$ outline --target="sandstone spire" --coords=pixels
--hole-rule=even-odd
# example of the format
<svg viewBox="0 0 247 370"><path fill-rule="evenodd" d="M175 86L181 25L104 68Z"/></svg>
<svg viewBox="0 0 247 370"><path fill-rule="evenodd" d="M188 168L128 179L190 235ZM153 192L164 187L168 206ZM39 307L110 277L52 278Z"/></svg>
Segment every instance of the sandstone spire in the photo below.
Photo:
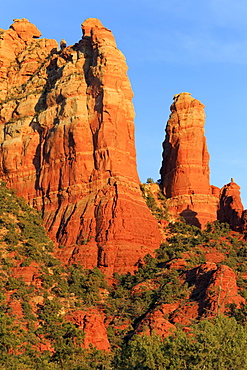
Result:
<svg viewBox="0 0 247 370"><path fill-rule="evenodd" d="M234 182L234 178L233 180L222 188L220 194L220 198L217 215L219 222L226 222L230 225L233 230L238 231L242 231L243 223L242 217L244 209L242 203L240 193L240 187Z"/></svg>
<svg viewBox="0 0 247 370"><path fill-rule="evenodd" d="M171 114L168 121L166 129L166 137L163 146L163 160L161 170L160 169L162 190L168 199L168 205L170 212L173 216L183 216L188 223L203 227L207 221L215 221L216 217L217 198L212 195L212 189L209 182L209 157L204 134L204 123L205 119L204 106L200 101L193 98L190 93L182 93L174 96L174 101L171 107Z"/></svg>
<svg viewBox="0 0 247 370"><path fill-rule="evenodd" d="M30 37L20 31L20 22L15 22L8 31L2 31L0 38L0 59L4 62L0 77L3 88L0 116L1 123L0 142L0 176L32 205L42 211L45 225L50 235L57 243L67 247L60 250L60 257L68 262L80 261L87 267L100 266L108 272L132 270L139 259L159 246L160 237L157 225L141 195L136 167L136 157L134 139L134 112L132 101L133 94L127 75L127 66L123 54L118 50L112 33L96 19L88 19L82 24L83 38L76 44L58 51L57 44L54 40L36 39L40 35L26 19L21 21L21 29L30 30Z"/></svg>

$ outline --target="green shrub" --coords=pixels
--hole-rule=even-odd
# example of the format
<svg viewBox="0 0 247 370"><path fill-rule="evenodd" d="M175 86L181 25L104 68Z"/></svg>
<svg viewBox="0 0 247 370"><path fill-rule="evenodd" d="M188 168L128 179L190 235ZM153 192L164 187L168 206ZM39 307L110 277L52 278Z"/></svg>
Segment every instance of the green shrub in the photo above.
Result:
<svg viewBox="0 0 247 370"><path fill-rule="evenodd" d="M234 318L220 316L211 321L205 320L193 326L189 334L178 329L171 335L163 340L155 335L147 336L136 336L125 344L119 354L116 355L115 362L115 368L120 370L137 370L141 369L146 370L182 370L186 369L191 370L196 370L200 369L209 370L247 370L247 328L238 324Z"/></svg>

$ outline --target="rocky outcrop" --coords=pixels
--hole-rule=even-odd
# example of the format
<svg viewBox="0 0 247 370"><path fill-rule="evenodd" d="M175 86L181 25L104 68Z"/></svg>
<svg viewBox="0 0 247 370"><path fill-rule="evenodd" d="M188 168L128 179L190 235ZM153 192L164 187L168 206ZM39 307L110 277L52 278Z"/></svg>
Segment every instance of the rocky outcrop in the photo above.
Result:
<svg viewBox="0 0 247 370"><path fill-rule="evenodd" d="M217 215L218 220L221 222L226 222L230 225L233 230L238 231L242 231L243 222L242 217L243 211L243 207L240 194L240 187L235 183L232 178L232 181L226 185L221 189L220 196L220 200Z"/></svg>
<svg viewBox="0 0 247 370"><path fill-rule="evenodd" d="M84 332L85 336L84 340L84 344L85 348L90 348L90 345L92 345L98 349L106 351L110 351L110 346L108 338L106 329L104 323L104 318L101 312L99 312L95 309L91 309L90 311L81 311L83 310L73 312L67 315L66 318Z"/></svg>
<svg viewBox="0 0 247 370"><path fill-rule="evenodd" d="M188 271L186 279L189 283L193 281L194 288L192 291L190 298L198 303L198 315L204 317L214 316L225 313L228 309L227 305L234 303L239 308L241 304L245 304L245 300L239 293L236 280L236 274L230 267L223 264L219 266L213 262L206 262L198 267Z"/></svg>
<svg viewBox="0 0 247 370"><path fill-rule="evenodd" d="M205 292L204 303L205 316L224 314L228 310L227 305L231 304L235 304L239 308L246 303L244 298L239 295L236 280L236 275L230 267L225 265L220 265L212 275L208 286Z"/></svg>
<svg viewBox="0 0 247 370"><path fill-rule="evenodd" d="M204 107L202 103L194 98L188 93L182 93L174 96L174 101L171 107L171 114L166 127L166 137L163 146L163 160L161 170L161 185L163 193L168 199L167 204L171 215L175 217L179 216L183 216L189 224L191 224L202 227L208 222L216 220L216 214L218 199L215 193L215 189L210 187L209 178L209 157L204 134L204 122L205 118Z"/></svg>
<svg viewBox="0 0 247 370"><path fill-rule="evenodd" d="M156 222L145 204L139 189L139 180L136 169L136 157L134 141L134 112L131 100L133 95L126 72L127 68L124 55L117 49L113 34L96 19L88 19L82 24L83 38L75 45L58 50L56 41L38 38L40 34L36 27L24 19L16 20L8 31L0 30L0 77L1 81L0 132L0 176L34 207L42 212L45 225L51 238L58 244L66 247L59 250L58 256L66 263L80 262L86 267L100 266L106 273L133 271L138 260L158 247L161 239Z"/></svg>
<svg viewBox="0 0 247 370"><path fill-rule="evenodd" d="M170 322L167 318L169 314L179 306L179 303L175 304L165 304L161 305L156 309L147 313L144 318L144 319L139 322L135 330L136 334L146 335L150 335L155 334L159 336L163 339L171 334L175 329L175 325Z"/></svg>
<svg viewBox="0 0 247 370"><path fill-rule="evenodd" d="M225 265L218 266L213 262L206 262L192 269L188 270L181 275L181 285L186 282L190 287L190 293L185 299L177 300L173 303L167 303L158 305L152 310L147 313L137 324L135 328L135 333L150 335L154 333L165 339L175 328L175 324L179 323L184 329L198 320L217 316L220 314L226 314L229 310L229 305L234 304L238 309L247 303L239 293L236 281L236 275L232 269ZM178 268L175 265L170 268Z"/></svg>

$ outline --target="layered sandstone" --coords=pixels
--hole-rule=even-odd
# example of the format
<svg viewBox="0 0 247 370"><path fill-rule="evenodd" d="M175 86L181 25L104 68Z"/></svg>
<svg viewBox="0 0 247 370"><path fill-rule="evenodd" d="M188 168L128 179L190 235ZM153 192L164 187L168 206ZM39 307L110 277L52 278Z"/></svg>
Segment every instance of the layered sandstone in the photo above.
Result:
<svg viewBox="0 0 247 370"><path fill-rule="evenodd" d="M218 208L217 217L220 222L228 222L232 229L236 231L242 231L243 222L242 217L244 208L243 207L240 194L240 187L235 183L232 178L232 181L226 185L221 189L220 196L220 200Z"/></svg>
<svg viewBox="0 0 247 370"><path fill-rule="evenodd" d="M86 267L98 266L109 273L117 272L133 271L138 260L158 247L160 241L160 237L156 222L147 207L141 195L136 167L136 157L134 139L134 112L132 102L133 93L127 75L127 66L123 54L118 50L112 33L96 19L88 19L82 24L83 38L75 45L58 50L56 40L39 39L40 31L25 19L15 21L8 31L0 30L0 80L1 84L0 129L0 176L33 206L42 212L46 229L53 240L66 248L59 249L59 256L66 262L81 262Z"/></svg>
<svg viewBox="0 0 247 370"><path fill-rule="evenodd" d="M161 185L163 193L168 199L167 204L171 215L175 217L179 216L183 216L189 224L191 224L202 227L208 222L216 220L216 212L218 199L215 193L215 189L210 186L209 179L209 155L204 134L204 123L205 119L204 106L200 101L195 99L188 93L182 93L174 96L174 101L171 107L171 113L166 128L166 137L163 146L163 158L161 170Z"/></svg>

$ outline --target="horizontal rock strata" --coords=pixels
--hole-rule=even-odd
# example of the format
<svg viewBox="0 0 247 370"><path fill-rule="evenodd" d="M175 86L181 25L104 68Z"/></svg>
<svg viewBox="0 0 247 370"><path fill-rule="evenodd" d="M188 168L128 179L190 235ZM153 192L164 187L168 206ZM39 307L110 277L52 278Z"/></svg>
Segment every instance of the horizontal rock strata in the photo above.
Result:
<svg viewBox="0 0 247 370"><path fill-rule="evenodd" d="M163 146L163 160L161 170L161 185L163 193L168 199L167 205L172 216L176 217L183 216L188 223L202 228L208 222L216 220L216 214L218 199L215 193L215 188L210 187L209 178L209 157L204 134L204 124L205 118L204 107L202 103L194 98L188 93L183 93L175 95L173 104L171 106L171 113L166 128L166 137Z"/></svg>
<svg viewBox="0 0 247 370"><path fill-rule="evenodd" d="M0 176L33 206L42 212L46 229L52 239L65 248L60 248L58 255L66 263L80 261L86 267L98 266L109 273L132 271L137 263L146 253L150 253L159 246L160 236L156 222L145 204L139 189L139 180L136 169L136 157L134 139L134 112L132 102L133 93L127 75L127 66L123 54L118 50L112 33L96 19L88 19L82 24L83 37L77 44L67 47L63 42L59 51L55 40L40 39L40 31L25 19L15 21L8 31L0 31L0 81L1 85L0 106Z"/></svg>

